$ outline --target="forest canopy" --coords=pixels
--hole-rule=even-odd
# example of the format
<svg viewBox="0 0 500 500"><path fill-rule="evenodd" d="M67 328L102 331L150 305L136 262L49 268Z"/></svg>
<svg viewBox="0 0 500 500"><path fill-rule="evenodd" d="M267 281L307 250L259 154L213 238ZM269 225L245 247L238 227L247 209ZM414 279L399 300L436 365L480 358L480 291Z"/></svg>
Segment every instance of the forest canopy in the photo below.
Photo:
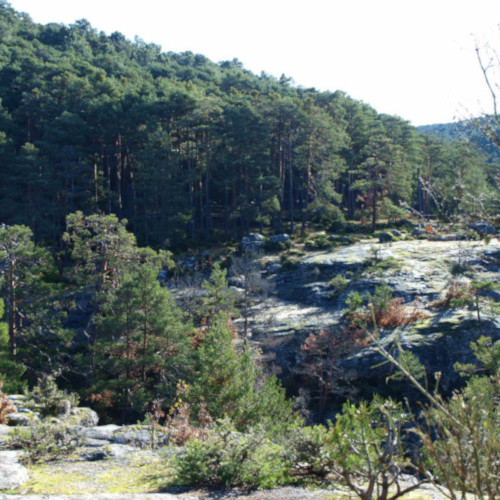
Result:
<svg viewBox="0 0 500 500"><path fill-rule="evenodd" d="M96 31L85 19L71 25L34 23L27 15L18 13L2 0L0 9L0 221L9 224L24 224L31 229L37 242L60 243L67 215L74 212L113 214L125 220L140 244L183 250L197 240L236 239L253 230L305 232L312 223L331 228L342 227L346 219L363 219L375 226L380 218L391 219L403 216L402 203L428 214L437 212L456 213L473 199L472 211L497 188L494 167L467 142L449 142L420 134L405 119L381 114L342 91L326 92L291 86L289 78L252 74L237 60L214 63L200 54L163 52L157 45L128 40L117 31L109 36Z"/></svg>

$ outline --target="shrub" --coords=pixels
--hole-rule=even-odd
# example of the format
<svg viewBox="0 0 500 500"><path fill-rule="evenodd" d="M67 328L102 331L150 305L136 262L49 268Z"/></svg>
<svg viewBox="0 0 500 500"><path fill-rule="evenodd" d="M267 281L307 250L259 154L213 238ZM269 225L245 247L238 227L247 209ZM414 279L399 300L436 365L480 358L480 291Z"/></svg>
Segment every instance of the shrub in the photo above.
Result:
<svg viewBox="0 0 500 500"><path fill-rule="evenodd" d="M281 266L280 271L283 272L292 271L298 268L298 262L295 260L291 260L289 256L283 253L280 257L280 262Z"/></svg>
<svg viewBox="0 0 500 500"><path fill-rule="evenodd" d="M387 270L392 269L401 269L401 264L395 257L390 256L384 259L376 259L366 268L365 272L376 275L380 275L384 274Z"/></svg>
<svg viewBox="0 0 500 500"><path fill-rule="evenodd" d="M401 296L397 298L393 298L389 305L385 310L379 311L376 315L377 324L381 327L386 328L394 328L408 325L426 317L426 313L416 305L411 309L403 305L404 300Z"/></svg>
<svg viewBox="0 0 500 500"><path fill-rule="evenodd" d="M409 486L404 484L405 474L412 466L409 448L404 441L403 426L409 419L409 415L404 412L400 403L376 398L371 404L362 403L357 407L348 403L344 405L342 413L326 437L326 446L332 450L332 469L359 498L395 499L418 487L425 479L417 480ZM389 491L395 485L393 492L389 495Z"/></svg>
<svg viewBox="0 0 500 500"><path fill-rule="evenodd" d="M470 346L477 360L476 363L461 363L457 362L454 366L455 370L459 372L461 376L470 376L477 373L486 374L492 376L499 372L500 372L500 340L493 341L491 337L480 336L476 342L471 342Z"/></svg>
<svg viewBox="0 0 500 500"><path fill-rule="evenodd" d="M346 301L346 304L348 308L344 313L345 317L350 317L359 311L362 305L364 300L362 295L359 292L353 291L348 294Z"/></svg>
<svg viewBox="0 0 500 500"><path fill-rule="evenodd" d="M455 279L451 279L448 288L444 297L440 299L438 299L431 303L431 307L438 308L444 308L452 306L456 303L457 299L460 301L468 294L467 289L467 284L464 282Z"/></svg>
<svg viewBox="0 0 500 500"><path fill-rule="evenodd" d="M58 388L53 375L43 375L38 381L38 383L27 395L29 399L29 403L37 408L43 416L56 416L62 412L63 412L68 403L71 406L77 406L79 401L78 395L67 392Z"/></svg>
<svg viewBox="0 0 500 500"><path fill-rule="evenodd" d="M313 425L315 426L304 427L299 430L293 438L292 448L293 460L293 465L292 474L298 478L303 478L324 479L327 475L331 473L333 465L333 449L329 444L330 431L323 425Z"/></svg>
<svg viewBox="0 0 500 500"><path fill-rule="evenodd" d="M77 449L81 444L81 439L78 435L76 430L60 423L46 422L41 422L33 420L28 428L14 428L9 434L8 448L21 449L25 451L27 460L32 463L55 459L61 456L69 455Z"/></svg>
<svg viewBox="0 0 500 500"><path fill-rule="evenodd" d="M309 250L326 250L336 246L336 243L332 240L330 236L324 233L320 233L316 235L311 239L306 241L305 247Z"/></svg>
<svg viewBox="0 0 500 500"><path fill-rule="evenodd" d="M492 500L498 498L500 493L500 478L498 471L500 452L500 374L498 370L498 346L486 338L472 346L480 364L491 374L483 377L473 376L462 391L455 391L451 399L446 400L437 392L431 392L419 383L411 370L392 355L379 341L377 335L373 336L378 352L399 369L404 375L430 402L424 409L422 417L414 424L423 449L419 467L422 474L450 499L460 498L464 499L472 495L476 498ZM472 366L458 366L459 370L468 372Z"/></svg>
<svg viewBox="0 0 500 500"><path fill-rule="evenodd" d="M291 240L283 241L273 241L269 239L265 241L265 247L264 247L266 252L280 252L288 250L292 247L292 243Z"/></svg>
<svg viewBox="0 0 500 500"><path fill-rule="evenodd" d="M426 317L426 313L419 307L420 303L416 301L415 306L411 309L404 306L404 299L400 297L393 298L392 291L388 285L384 284L376 287L373 295L368 293L364 299L358 292L351 292L346 301L348 308L343 315L351 321L351 328L356 328L370 324L375 320L376 325L385 328L395 328L401 326L405 326ZM365 300L368 301L368 306L362 307Z"/></svg>
<svg viewBox="0 0 500 500"><path fill-rule="evenodd" d="M500 393L500 377L495 377L474 377L463 391L455 393L449 401L442 403L444 410L435 406L428 408L425 412L426 425L418 427L418 433L422 441L425 460L425 467L433 481L440 489L447 489L449 498L456 498L457 491L461 493L460 499L471 493L478 499L486 498L492 500L500 497L500 477L498 473L500 454L500 413L499 409Z"/></svg>
<svg viewBox="0 0 500 500"><path fill-rule="evenodd" d="M251 430L246 434L237 433L229 420L225 419L214 429L210 433L205 442L192 439L186 444L186 449L184 454L175 458L173 463L177 482L182 484L199 485L219 484L252 488L269 488L291 482L290 470L291 466L290 462L285 456L285 449L281 446L272 442L262 430Z"/></svg>
<svg viewBox="0 0 500 500"><path fill-rule="evenodd" d="M345 291L348 285L348 281L341 274L337 274L328 284L332 290L329 296L330 299L334 299L338 297L342 293Z"/></svg>
<svg viewBox="0 0 500 500"><path fill-rule="evenodd" d="M206 405L201 403L197 415L197 425L193 424L191 416L193 409L190 404L184 401L189 389L185 382L179 381L177 385L177 397L175 402L166 418L165 427L169 429L169 435L172 441L178 446L182 446L191 439L199 441L205 440L208 435L208 430L212 423L212 419L206 410Z"/></svg>

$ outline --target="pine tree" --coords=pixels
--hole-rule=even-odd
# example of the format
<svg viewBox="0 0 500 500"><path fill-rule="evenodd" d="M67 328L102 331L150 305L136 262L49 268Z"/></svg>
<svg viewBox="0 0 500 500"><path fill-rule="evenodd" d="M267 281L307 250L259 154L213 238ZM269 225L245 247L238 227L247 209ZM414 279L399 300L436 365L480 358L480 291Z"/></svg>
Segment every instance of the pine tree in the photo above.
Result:
<svg viewBox="0 0 500 500"><path fill-rule="evenodd" d="M226 313L219 313L207 331L197 351L197 368L195 376L188 390L187 397L196 415L202 405L213 419L228 417L238 430L242 431L256 425L267 425L269 429L273 428L278 429L294 421L296 417L292 410L291 402L286 399L284 390L275 377L265 378L249 346L245 345L242 351L236 349Z"/></svg>
<svg viewBox="0 0 500 500"><path fill-rule="evenodd" d="M114 406L121 409L121 419L124 423L132 421L142 415L146 408L147 403L157 398L164 398L167 403L173 400L178 379L187 377L189 370L189 350L191 329L168 290L160 286L154 271L143 266L137 273L126 277L118 290L110 296L102 307L97 325L99 339L93 347L95 366L94 374L95 382L89 391L95 401L103 400L103 395L107 394Z"/></svg>

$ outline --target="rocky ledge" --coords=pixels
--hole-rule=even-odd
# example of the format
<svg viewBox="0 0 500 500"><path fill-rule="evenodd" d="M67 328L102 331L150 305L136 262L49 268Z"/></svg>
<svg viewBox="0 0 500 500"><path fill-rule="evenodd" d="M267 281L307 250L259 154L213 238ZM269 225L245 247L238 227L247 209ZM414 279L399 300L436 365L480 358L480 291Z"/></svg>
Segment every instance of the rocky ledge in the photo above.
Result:
<svg viewBox="0 0 500 500"><path fill-rule="evenodd" d="M266 298L256 301L251 310L249 321L250 337L264 350L264 356L285 379L292 374L300 358L300 346L309 334L323 330L335 330L342 321L348 295L352 292L373 293L376 287L384 283L390 287L395 297L402 298L404 307L410 310L416 308L423 313L421 320L401 328L381 330L381 335L388 346L398 339L404 348L414 351L429 373L442 372L442 388L453 388L460 380L453 367L455 362L470 362L471 356L470 343L483 334L496 339L500 338L500 318L486 310L482 311L481 324L477 322L477 314L474 308L461 308L437 307L438 301L444 301L452 288L467 287L472 281L490 281L500 284L500 243L498 239L470 241L448 240L444 237L439 241L412 239L383 243L376 239L366 239L330 250L312 252L296 251L291 253L288 268L281 266L278 259L265 257L263 265L267 279L274 285L274 292ZM345 368L354 373L358 383L379 391L391 369L387 364L374 370L383 360L370 346L346 361ZM332 288L331 280L339 276L345 280L345 286L339 290ZM489 299L500 302L500 291L489 292Z"/></svg>

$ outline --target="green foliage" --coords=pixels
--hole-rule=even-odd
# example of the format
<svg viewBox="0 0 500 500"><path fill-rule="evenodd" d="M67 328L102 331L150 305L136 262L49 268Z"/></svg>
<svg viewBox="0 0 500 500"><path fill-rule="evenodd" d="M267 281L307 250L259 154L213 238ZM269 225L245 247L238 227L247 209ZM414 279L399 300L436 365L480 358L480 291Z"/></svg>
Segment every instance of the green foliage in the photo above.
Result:
<svg viewBox="0 0 500 500"><path fill-rule="evenodd" d="M376 497L395 499L417 487L418 482L409 487L404 484L404 474L412 465L410 448L405 444L402 430L409 417L400 404L392 401L375 398L370 404L361 403L357 406L347 403L343 406L343 411L329 433L327 441L332 450L332 469L360 499ZM392 485L397 485L397 492L387 496Z"/></svg>
<svg viewBox="0 0 500 500"><path fill-rule="evenodd" d="M450 399L446 400L436 391L432 393L420 384L410 370L411 366L401 362L385 349L378 339L374 338L378 351L404 373L407 378L428 400L419 419L415 421L415 431L421 440L421 457L418 463L421 471L437 488L446 493L447 498L465 498L472 493L476 498L492 500L500 494L500 479L498 475L498 458L500 454L500 413L499 409L500 397L500 381L496 357L497 346L483 337L474 347L481 360L497 372L485 377L472 376L463 390L455 391ZM469 371L471 366L458 367Z"/></svg>
<svg viewBox="0 0 500 500"><path fill-rule="evenodd" d="M389 308L392 302L393 296L391 288L387 284L383 284L376 287L373 295L368 293L366 296L367 301L372 304L375 311L378 312L386 312Z"/></svg>
<svg viewBox="0 0 500 500"><path fill-rule="evenodd" d="M126 230L126 220L120 220L114 215L94 215L86 216L81 212L76 212L66 217L67 231L64 235L64 240L70 245L72 258L74 263L71 272L77 283L90 285L98 292L106 291L118 288L123 276L137 271L141 265L145 264L154 269L158 269L163 265L170 263L170 256L165 252L156 252L149 248L137 248L135 236Z"/></svg>
<svg viewBox="0 0 500 500"><path fill-rule="evenodd" d="M345 291L348 285L348 282L344 276L339 274L333 278L329 281L328 285L332 290L328 297L332 299L336 298Z"/></svg>
<svg viewBox="0 0 500 500"><path fill-rule="evenodd" d="M70 342L72 333L61 326L66 312L62 310L66 305L65 299L55 275L54 263L48 252L34 244L32 231L26 226L1 226L0 231L0 257L5 263L0 272L3 278L1 290L8 313L6 317L8 326L9 354L1 364L0 371L9 372L9 378L12 388L19 389L23 384L20 378L24 370L23 363L28 369L28 374L33 377L38 373L65 368L69 354L61 349L61 345L66 345ZM5 346L4 341L0 341L0 352Z"/></svg>
<svg viewBox="0 0 500 500"><path fill-rule="evenodd" d="M8 324L4 322L0 322L0 381L4 380L4 391L11 394L21 392L25 388L25 384L21 379L26 369L23 364L14 362L10 360L9 343ZM0 299L0 318L3 318L4 314L4 303L2 299Z"/></svg>
<svg viewBox="0 0 500 500"><path fill-rule="evenodd" d="M235 486L264 489L291 482L290 469L291 464L287 459L284 447L271 441L261 429L253 429L244 434L238 433L228 420L222 420L209 434L205 441L192 440L187 443L185 453L174 460L176 479L180 484L200 485L222 484L228 486Z"/></svg>
<svg viewBox="0 0 500 500"><path fill-rule="evenodd" d="M427 383L425 368L420 361L418 357L411 352L403 350L399 345L397 360L401 367L402 367L408 372L412 374L417 381L423 380ZM388 378L395 380L405 380L405 376L401 370L399 370Z"/></svg>
<svg viewBox="0 0 500 500"><path fill-rule="evenodd" d="M234 316L238 312L235 306L236 300L236 293L228 287L227 278L227 270L221 268L219 263L216 263L211 273L209 280L205 280L202 284L205 294L201 302L201 306L196 313L199 316L206 319L208 323L221 312Z"/></svg>
<svg viewBox="0 0 500 500"><path fill-rule="evenodd" d="M391 256L383 259L376 259L371 263L368 266L365 270L365 272L376 276L381 276L385 274L387 270L394 269L398 269L401 267L401 263L395 258Z"/></svg>
<svg viewBox="0 0 500 500"><path fill-rule="evenodd" d="M451 307L468 307L474 310L475 312L480 333L483 334L483 319L490 317L496 317L500 310L500 305L493 299L489 297L489 292L498 289L500 285L489 280L485 281L472 281L469 285L458 287L453 291L450 284L449 296L446 297Z"/></svg>
<svg viewBox="0 0 500 500"><path fill-rule="evenodd" d="M320 234L314 235L312 239L306 241L306 249L311 250L326 250L331 248L336 245L329 235L325 233L318 233Z"/></svg>
<svg viewBox="0 0 500 500"><path fill-rule="evenodd" d="M28 402L31 405L44 416L57 416L65 411L65 407L68 403L73 407L77 406L79 401L78 395L59 389L53 375L44 375L39 379L37 384L31 391L27 392Z"/></svg>
<svg viewBox="0 0 500 500"><path fill-rule="evenodd" d="M359 311L364 302L363 296L359 292L353 291L348 294L346 300L346 304L348 308L344 313L344 316L351 316Z"/></svg>
<svg viewBox="0 0 500 500"><path fill-rule="evenodd" d="M331 230L343 227L345 218L370 212L373 227L379 218L401 218L400 201L418 205L418 165L425 185L440 196L425 194L420 207L425 214L445 208L444 213L457 213L463 209L472 210L481 204L481 194L496 192L487 162L466 143L450 143L418 135L416 129L400 118L376 113L372 108L341 93L297 88L284 79L254 75L237 62L213 63L201 55L162 53L157 45L128 41L119 32L105 37L83 21L69 26L39 25L5 5L2 9L0 87L0 164L0 219L10 224L29 224L37 240L58 241L66 216L73 212L114 214L128 218L140 243L166 248L187 250L194 242L214 240L223 232L224 238L236 240L253 229L281 232L286 221L293 235L298 220L302 235L315 223Z"/></svg>
<svg viewBox="0 0 500 500"><path fill-rule="evenodd" d="M476 363L456 363L454 367L463 376L469 376L473 374L480 373L486 374L492 376L500 371L500 340L493 342L490 337L481 336L476 342L472 342L470 345L476 359Z"/></svg>
<svg viewBox="0 0 500 500"><path fill-rule="evenodd" d="M387 219L389 223L393 222L395 220L399 220L405 218L408 212L403 208L395 204L389 197L384 197L380 205L380 214L381 218Z"/></svg>
<svg viewBox="0 0 500 500"><path fill-rule="evenodd" d="M328 198L327 202L319 197L316 197L312 203L308 207L312 217L312 221L318 224L322 228L330 230L337 230L343 228L346 222L345 217L341 209L337 206L329 202ZM334 190L332 190L332 194L336 194Z"/></svg>
<svg viewBox="0 0 500 500"><path fill-rule="evenodd" d="M82 445L82 441L78 434L77 430L63 424L48 422L41 422L32 420L29 426L16 428L9 432L9 437L7 447L15 449L22 449L25 453L25 460L31 463L57 459L69 455Z"/></svg>
<svg viewBox="0 0 500 500"><path fill-rule="evenodd" d="M91 398L104 414L112 409L121 411L120 417L123 423L137 420L145 410L148 403L156 398L164 399L168 402L173 402L177 380L187 375L192 365L189 356L189 349L191 329L190 324L176 304L168 289L162 288L156 278L158 273L144 266L134 274L123 278L120 288L113 294L108 294L105 302L102 306L96 326L98 339L93 347L93 358L96 371L93 382L89 390Z"/></svg>
<svg viewBox="0 0 500 500"><path fill-rule="evenodd" d="M257 364L249 347L245 346L239 353L233 344L232 334L228 326L228 317L220 313L208 328L198 348L196 374L188 388L187 397L193 408L193 416L197 416L202 406L213 419L228 417L239 432L260 423L270 428L275 428L277 433L280 428L294 425L298 420L292 409L292 402L286 399L284 390L275 377L265 378Z"/></svg>
<svg viewBox="0 0 500 500"><path fill-rule="evenodd" d="M283 252L288 250L293 247L292 246L292 240L274 242L269 239L267 239L265 243L265 247L264 247L266 252Z"/></svg>
<svg viewBox="0 0 500 500"><path fill-rule="evenodd" d="M420 426L417 431L423 443L424 464L432 475L433 480L455 498L455 492L460 492L463 498L471 492L476 498L492 500L500 495L500 479L498 475L498 459L500 455L500 413L499 409L500 393L500 378L496 377L473 377L463 392L456 392L450 400L444 403L445 412L436 407L431 407L425 412L426 426Z"/></svg>
<svg viewBox="0 0 500 500"><path fill-rule="evenodd" d="M292 260L289 255L283 253L280 257L280 266L281 264L280 271L282 272L286 272L295 270L298 266L298 261L296 260Z"/></svg>

